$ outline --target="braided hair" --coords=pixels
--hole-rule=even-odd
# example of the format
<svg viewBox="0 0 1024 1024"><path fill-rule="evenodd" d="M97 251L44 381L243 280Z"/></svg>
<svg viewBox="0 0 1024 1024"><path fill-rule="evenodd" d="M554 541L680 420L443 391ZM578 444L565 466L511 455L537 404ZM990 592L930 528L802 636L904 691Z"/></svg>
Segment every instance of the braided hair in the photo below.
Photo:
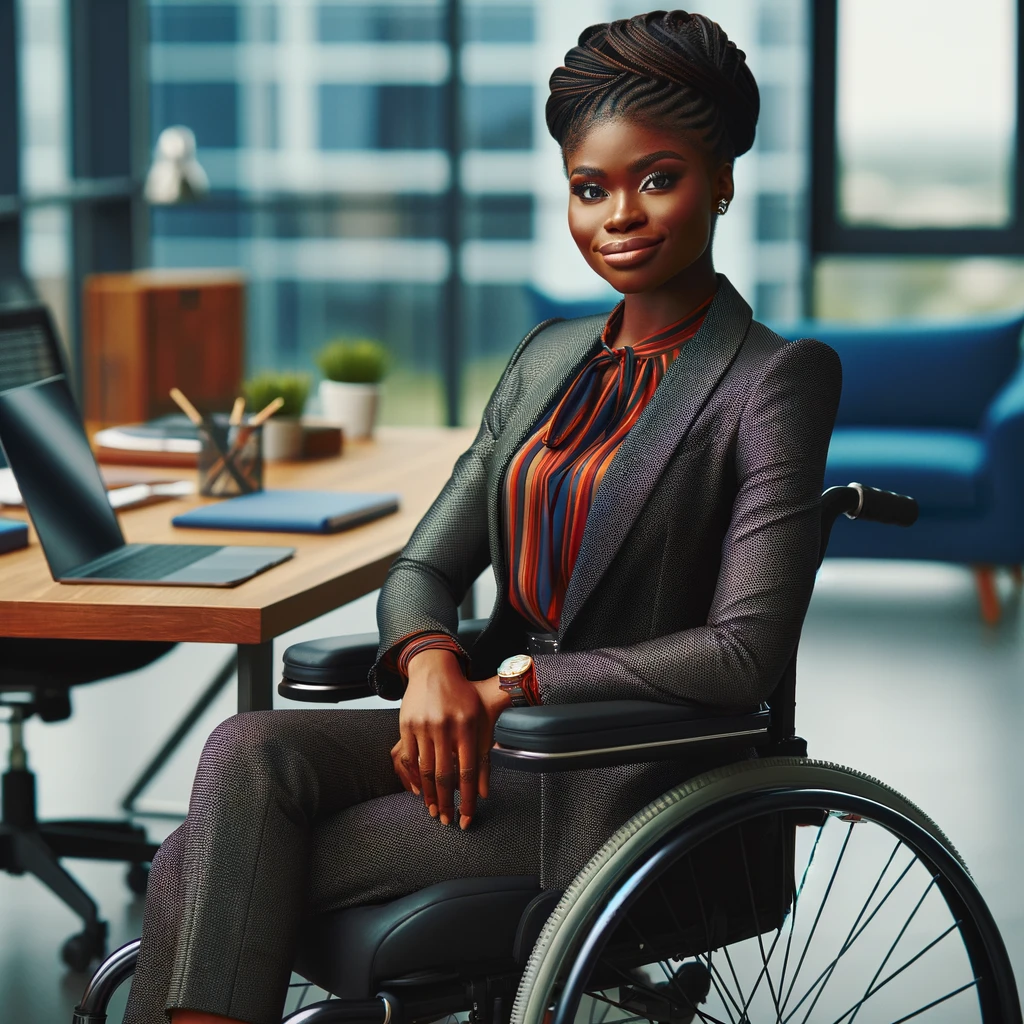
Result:
<svg viewBox="0 0 1024 1024"><path fill-rule="evenodd" d="M730 162L752 147L759 110L759 91L742 52L716 23L703 15L677 10L652 12L617 21L593 25L583 31L576 46L566 54L565 65L556 69L550 77L546 114L547 128L565 153L575 147L594 121L623 116L661 127L672 127L697 132L720 162Z"/></svg>

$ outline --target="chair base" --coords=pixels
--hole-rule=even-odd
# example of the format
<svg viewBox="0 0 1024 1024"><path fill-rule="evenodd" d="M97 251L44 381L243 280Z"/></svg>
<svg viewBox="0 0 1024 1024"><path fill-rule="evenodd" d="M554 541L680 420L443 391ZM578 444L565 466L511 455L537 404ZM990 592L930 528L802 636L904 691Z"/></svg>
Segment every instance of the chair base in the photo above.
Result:
<svg viewBox="0 0 1024 1024"><path fill-rule="evenodd" d="M116 821L68 821L38 822L35 817L35 781L33 773L26 770L10 770L3 777L3 801L0 822L0 869L15 875L30 874L34 876L83 920L83 930L69 938L62 949L62 959L73 970L85 971L93 961L105 956L107 925L99 916L96 903L60 862L63 857L122 861L136 867L150 862L159 846L147 840L144 830L128 822Z"/></svg>

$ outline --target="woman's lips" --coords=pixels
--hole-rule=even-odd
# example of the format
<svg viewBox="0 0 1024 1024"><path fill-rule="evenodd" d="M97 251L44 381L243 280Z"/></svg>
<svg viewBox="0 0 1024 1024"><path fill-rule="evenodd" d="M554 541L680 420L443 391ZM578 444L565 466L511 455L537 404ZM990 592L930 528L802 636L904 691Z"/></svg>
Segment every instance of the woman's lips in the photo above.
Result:
<svg viewBox="0 0 1024 1024"><path fill-rule="evenodd" d="M634 266L645 262L653 257L662 240L649 238L638 237L630 239L608 243L598 249L607 263L615 267Z"/></svg>

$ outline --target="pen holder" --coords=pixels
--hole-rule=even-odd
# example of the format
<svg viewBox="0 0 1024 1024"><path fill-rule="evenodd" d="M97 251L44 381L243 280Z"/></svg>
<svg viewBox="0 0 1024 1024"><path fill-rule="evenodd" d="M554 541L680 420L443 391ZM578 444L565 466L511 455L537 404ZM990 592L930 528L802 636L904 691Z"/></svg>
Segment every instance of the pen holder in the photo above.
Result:
<svg viewBox="0 0 1024 1024"><path fill-rule="evenodd" d="M198 430L200 445L198 464L198 488L201 495L211 497L232 497L263 490L262 426L253 427L248 425L224 426L207 421Z"/></svg>

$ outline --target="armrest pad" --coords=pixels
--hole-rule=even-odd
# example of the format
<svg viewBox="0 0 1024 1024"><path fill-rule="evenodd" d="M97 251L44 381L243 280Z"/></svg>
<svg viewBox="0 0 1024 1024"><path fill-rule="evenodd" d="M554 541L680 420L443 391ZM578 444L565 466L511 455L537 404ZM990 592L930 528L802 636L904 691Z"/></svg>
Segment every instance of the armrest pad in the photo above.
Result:
<svg viewBox="0 0 1024 1024"><path fill-rule="evenodd" d="M688 745L731 744L750 747L766 738L771 712L764 706L749 712L641 701L621 700L509 709L500 716L495 731L496 746L492 754L493 762L528 771L555 771L685 756Z"/></svg>
<svg viewBox="0 0 1024 1024"><path fill-rule="evenodd" d="M292 645L284 651L283 679L278 688L280 694L291 699L319 702L334 702L368 696L371 692L367 678L377 656L378 633L365 633L323 638ZM466 643L472 643L485 627L488 620L472 619L459 623L459 636Z"/></svg>

